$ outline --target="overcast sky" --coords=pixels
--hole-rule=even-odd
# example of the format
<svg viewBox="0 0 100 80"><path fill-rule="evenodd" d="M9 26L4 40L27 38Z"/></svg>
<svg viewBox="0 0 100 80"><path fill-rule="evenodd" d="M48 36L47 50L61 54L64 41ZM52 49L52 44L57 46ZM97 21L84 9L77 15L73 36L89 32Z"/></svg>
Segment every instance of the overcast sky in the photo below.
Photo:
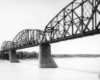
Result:
<svg viewBox="0 0 100 80"><path fill-rule="evenodd" d="M26 29L39 29L44 30L47 24L56 14L72 0L0 0L0 45L2 45L3 41L7 40L10 41L14 39L14 38L21 30ZM74 53L100 53L100 35L98 35L96 36L83 38L81 39L71 40L58 43L52 44L52 53ZM34 48L33 46L33 48L25 49L27 51L38 51L38 47Z"/></svg>

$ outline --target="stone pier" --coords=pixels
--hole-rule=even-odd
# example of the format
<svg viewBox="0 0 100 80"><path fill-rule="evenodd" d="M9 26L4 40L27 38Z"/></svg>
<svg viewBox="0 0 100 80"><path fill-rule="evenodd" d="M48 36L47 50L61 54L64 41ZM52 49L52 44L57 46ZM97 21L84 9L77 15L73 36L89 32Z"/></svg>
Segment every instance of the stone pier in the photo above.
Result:
<svg viewBox="0 0 100 80"><path fill-rule="evenodd" d="M19 60L17 59L16 50L10 50L9 53L9 61L12 63L19 63Z"/></svg>
<svg viewBox="0 0 100 80"><path fill-rule="evenodd" d="M50 44L46 43L45 44L41 44L39 47L40 51L39 54L39 67L42 68L57 68L58 67L55 62L51 56L51 48Z"/></svg>

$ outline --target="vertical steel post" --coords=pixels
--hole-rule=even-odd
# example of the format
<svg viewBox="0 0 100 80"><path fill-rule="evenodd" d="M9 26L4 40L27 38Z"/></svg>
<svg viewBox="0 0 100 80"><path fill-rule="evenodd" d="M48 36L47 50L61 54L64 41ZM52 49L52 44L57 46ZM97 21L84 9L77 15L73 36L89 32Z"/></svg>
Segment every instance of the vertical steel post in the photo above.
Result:
<svg viewBox="0 0 100 80"><path fill-rule="evenodd" d="M65 12L66 8L64 8L63 13L63 18L64 16L63 23L63 31L64 29L63 33L64 39L66 36L66 21L65 17L66 19Z"/></svg>
<svg viewBox="0 0 100 80"><path fill-rule="evenodd" d="M92 30L94 30L94 16L93 14L92 21ZM94 9L94 0L92 0L92 13Z"/></svg>
<svg viewBox="0 0 100 80"><path fill-rule="evenodd" d="M81 9L81 29L82 29L81 33L83 34L83 20L84 16L83 12L84 12L83 4L83 0L82 0Z"/></svg>
<svg viewBox="0 0 100 80"><path fill-rule="evenodd" d="M97 24L97 12L95 10L95 27L97 30L97 26L96 28ZM95 7L97 5L96 2L96 0L95 1Z"/></svg>
<svg viewBox="0 0 100 80"><path fill-rule="evenodd" d="M74 30L73 25L74 27L73 22L73 17L74 19L73 10L73 2L72 4L72 18L71 23L72 21L71 25L72 23L72 36L74 34Z"/></svg>

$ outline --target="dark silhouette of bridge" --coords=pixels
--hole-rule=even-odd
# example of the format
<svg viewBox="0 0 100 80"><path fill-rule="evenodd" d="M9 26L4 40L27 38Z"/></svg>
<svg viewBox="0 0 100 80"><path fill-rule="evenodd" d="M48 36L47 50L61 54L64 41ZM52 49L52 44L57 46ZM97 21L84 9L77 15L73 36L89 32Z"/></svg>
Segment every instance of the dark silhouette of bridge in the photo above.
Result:
<svg viewBox="0 0 100 80"><path fill-rule="evenodd" d="M34 29L33 30L31 29L22 30L22 31L18 33L12 41L6 41L2 44L1 49L1 50L5 52L6 51L16 50L25 48L37 46L42 45L42 48L45 43L47 47L47 44L55 43L61 41L67 40L74 39L87 36L98 34L100 33L100 8L99 3L100 5L100 0L75 0L73 1L62 9L46 26L44 30L45 31Z"/></svg>

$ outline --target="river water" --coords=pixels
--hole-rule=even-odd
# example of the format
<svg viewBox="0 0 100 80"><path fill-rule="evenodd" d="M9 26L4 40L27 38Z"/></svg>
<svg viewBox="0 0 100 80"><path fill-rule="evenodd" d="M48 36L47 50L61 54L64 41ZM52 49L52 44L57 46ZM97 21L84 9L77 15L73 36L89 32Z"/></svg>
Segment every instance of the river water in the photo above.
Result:
<svg viewBox="0 0 100 80"><path fill-rule="evenodd" d="M38 67L38 60L20 60L20 63L10 63L9 61L5 60L0 60L0 80L100 80L99 78L100 72L100 58L60 58L58 59L54 59L58 66L58 68L51 68L53 69L49 68L45 69L45 68L42 69Z"/></svg>

